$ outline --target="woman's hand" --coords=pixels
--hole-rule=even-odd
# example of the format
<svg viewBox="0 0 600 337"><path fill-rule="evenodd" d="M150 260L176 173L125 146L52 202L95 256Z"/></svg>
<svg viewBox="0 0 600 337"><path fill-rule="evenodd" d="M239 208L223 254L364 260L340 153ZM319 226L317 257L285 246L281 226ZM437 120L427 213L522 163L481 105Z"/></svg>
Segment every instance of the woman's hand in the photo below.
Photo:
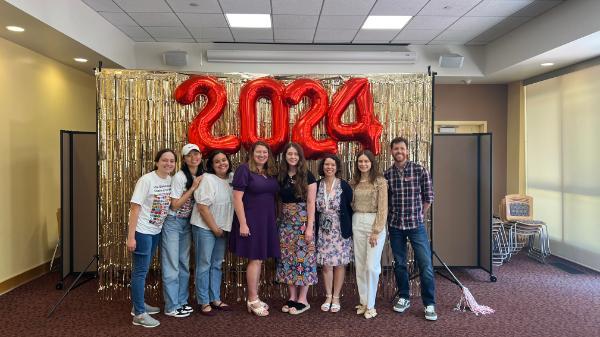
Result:
<svg viewBox="0 0 600 337"><path fill-rule="evenodd" d="M314 237L314 233L313 226L307 226L307 227L304 234L305 241L308 243L310 243L313 241Z"/></svg>
<svg viewBox="0 0 600 337"><path fill-rule="evenodd" d="M129 252L131 252L135 251L136 247L136 241L134 237L128 237L126 241L127 248Z"/></svg>
<svg viewBox="0 0 600 337"><path fill-rule="evenodd" d="M378 234L371 233L369 237L369 243L372 248L376 246L377 244L378 238Z"/></svg>
<svg viewBox="0 0 600 337"><path fill-rule="evenodd" d="M240 224L240 236L245 237L247 237L251 235L249 229L248 225L246 224Z"/></svg>
<svg viewBox="0 0 600 337"><path fill-rule="evenodd" d="M224 231L220 228L217 227L216 229L212 230L212 231L216 238L217 237L222 237L224 235Z"/></svg>
<svg viewBox="0 0 600 337"><path fill-rule="evenodd" d="M200 183L201 182L203 177L201 176L199 176L194 178L192 185L190 189L191 191L195 191L198 187Z"/></svg>

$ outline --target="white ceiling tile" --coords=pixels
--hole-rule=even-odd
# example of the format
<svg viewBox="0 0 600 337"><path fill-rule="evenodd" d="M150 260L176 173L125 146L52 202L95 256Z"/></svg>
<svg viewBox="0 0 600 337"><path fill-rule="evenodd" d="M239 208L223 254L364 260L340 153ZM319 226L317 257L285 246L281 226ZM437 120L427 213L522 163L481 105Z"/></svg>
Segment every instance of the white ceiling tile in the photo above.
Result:
<svg viewBox="0 0 600 337"><path fill-rule="evenodd" d="M323 6L321 14L324 15L362 15L366 16L369 12L373 6L376 0L325 0Z"/></svg>
<svg viewBox="0 0 600 337"><path fill-rule="evenodd" d="M321 16L319 20L318 27L320 29L335 29L339 30L354 29L360 29L362 25L366 18L366 16Z"/></svg>
<svg viewBox="0 0 600 337"><path fill-rule="evenodd" d="M274 36L276 40L295 40L312 41L313 37L314 37L315 29L274 29Z"/></svg>
<svg viewBox="0 0 600 337"><path fill-rule="evenodd" d="M368 42L377 41L382 41L389 42L398 34L399 30L360 30L353 41L353 42L370 41Z"/></svg>
<svg viewBox="0 0 600 337"><path fill-rule="evenodd" d="M323 0L304 0L300 1L296 0L271 0L272 6L273 14L281 14L304 15L319 15L320 13L323 2Z"/></svg>
<svg viewBox="0 0 600 337"><path fill-rule="evenodd" d="M171 27L182 26L181 22L174 13L142 13L130 12L129 14L139 25L144 26L158 26Z"/></svg>
<svg viewBox="0 0 600 337"><path fill-rule="evenodd" d="M347 43L351 42L356 34L356 30L344 30L322 29L318 29L314 38L314 42L334 42Z"/></svg>
<svg viewBox="0 0 600 337"><path fill-rule="evenodd" d="M271 12L270 0L220 0L220 3L224 12L224 13L247 14L270 14Z"/></svg>
<svg viewBox="0 0 600 337"><path fill-rule="evenodd" d="M254 40L273 40L273 34L272 29L244 28L235 28L231 30L236 41L250 42Z"/></svg>
<svg viewBox="0 0 600 337"><path fill-rule="evenodd" d="M315 28L319 19L319 16L297 15L273 15L273 27L277 28L292 29L300 29Z"/></svg>
<svg viewBox="0 0 600 337"><path fill-rule="evenodd" d="M128 36L132 38L151 38L150 36L145 30L138 26L120 26L116 28L118 28L122 31Z"/></svg>
<svg viewBox="0 0 600 337"><path fill-rule="evenodd" d="M233 41L233 37L229 28L210 28L190 27L189 29L193 37L200 41L200 40L205 41L217 41L222 42Z"/></svg>
<svg viewBox="0 0 600 337"><path fill-rule="evenodd" d="M378 0L372 10L370 15L394 15L413 16L417 14L424 6L429 0L413 0L409 1L403 0Z"/></svg>
<svg viewBox="0 0 600 337"><path fill-rule="evenodd" d="M536 1L528 6L517 12L514 16L521 16L534 17L539 15L547 11L556 6L560 5L564 1L560 0L547 0L545 1Z"/></svg>
<svg viewBox="0 0 600 337"><path fill-rule="evenodd" d="M129 12L170 12L171 10L164 0L114 0L124 11Z"/></svg>
<svg viewBox="0 0 600 337"><path fill-rule="evenodd" d="M156 41L159 42L171 42L190 43L196 43L196 40L192 38L157 38Z"/></svg>
<svg viewBox="0 0 600 337"><path fill-rule="evenodd" d="M449 29L454 30L475 31L479 34L492 27L496 25L505 19L504 17L462 17L455 22Z"/></svg>
<svg viewBox="0 0 600 337"><path fill-rule="evenodd" d="M465 14L482 0L431 0L419 13L419 15L449 16L461 16Z"/></svg>
<svg viewBox="0 0 600 337"><path fill-rule="evenodd" d="M434 41L455 41L465 43L471 40L479 34L476 32L471 31L455 30L446 30L436 37Z"/></svg>
<svg viewBox="0 0 600 337"><path fill-rule="evenodd" d="M445 29L454 23L454 22L460 18L451 16L450 17L442 16L420 16L413 17L405 27L405 29Z"/></svg>
<svg viewBox="0 0 600 337"><path fill-rule="evenodd" d="M172 38L176 39L181 38L191 38L189 32L183 27L144 27L152 37L157 38L165 39Z"/></svg>
<svg viewBox="0 0 600 337"><path fill-rule="evenodd" d="M397 35L394 41L400 40L404 40L429 41L433 39L443 31L440 29L433 29L429 30L425 29L404 29Z"/></svg>
<svg viewBox="0 0 600 337"><path fill-rule="evenodd" d="M493 0L485 0L480 3L474 8L465 15L468 16L509 16L524 8L535 0L505 0L501 1Z"/></svg>
<svg viewBox="0 0 600 337"><path fill-rule="evenodd" d="M121 12L122 13L108 12L100 12L98 13L102 16L109 22L115 26L135 26L138 24L133 20L132 20L130 16L125 13Z"/></svg>
<svg viewBox="0 0 600 337"><path fill-rule="evenodd" d="M312 44L312 39L308 40L295 40L279 39L275 39L275 42L278 43L298 44Z"/></svg>
<svg viewBox="0 0 600 337"><path fill-rule="evenodd" d="M404 43L402 44L421 45L426 45L431 40L410 40L400 39L396 39L391 42L393 44Z"/></svg>
<svg viewBox="0 0 600 337"><path fill-rule="evenodd" d="M122 12L122 10L111 0L83 0L83 2L96 11L117 12Z"/></svg>
<svg viewBox="0 0 600 337"><path fill-rule="evenodd" d="M431 45L464 45L465 43L465 41L453 41L437 40L433 40L426 44Z"/></svg>
<svg viewBox="0 0 600 337"><path fill-rule="evenodd" d="M133 41L138 42L153 42L157 41L153 38L149 36L147 37L140 37L132 38Z"/></svg>
<svg viewBox="0 0 600 337"><path fill-rule="evenodd" d="M219 5L218 0L166 0L174 12L181 13L222 13L221 8Z"/></svg>
<svg viewBox="0 0 600 337"><path fill-rule="evenodd" d="M186 27L228 27L227 22L223 14L211 14L189 13L177 13L177 15Z"/></svg>

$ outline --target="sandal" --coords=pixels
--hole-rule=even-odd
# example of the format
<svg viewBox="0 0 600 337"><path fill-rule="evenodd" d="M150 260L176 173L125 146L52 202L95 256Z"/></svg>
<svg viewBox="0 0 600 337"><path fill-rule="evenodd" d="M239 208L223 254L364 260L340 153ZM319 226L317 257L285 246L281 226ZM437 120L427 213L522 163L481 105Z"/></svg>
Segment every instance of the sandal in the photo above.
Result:
<svg viewBox="0 0 600 337"><path fill-rule="evenodd" d="M310 309L310 304L305 304L298 302L296 302L295 305L290 308L289 313L293 315L298 315Z"/></svg>
<svg viewBox="0 0 600 337"><path fill-rule="evenodd" d="M373 318L373 317L377 316L377 313L375 308L371 308L373 309L367 309L365 313L364 312L364 317L367 319Z"/></svg>
<svg viewBox="0 0 600 337"><path fill-rule="evenodd" d="M321 310L325 312L329 311L331 307L331 301L328 301L327 299L333 298L332 297L332 295L326 295L326 300L323 304L321 306Z"/></svg>
<svg viewBox="0 0 600 337"><path fill-rule="evenodd" d="M209 304L202 304L201 307L200 314L206 316L214 316L215 314L216 313L212 310L212 306Z"/></svg>
<svg viewBox="0 0 600 337"><path fill-rule="evenodd" d="M292 307L295 307L298 302L292 300L288 300L284 306L282 307L281 311L285 313L288 313Z"/></svg>
<svg viewBox="0 0 600 337"><path fill-rule="evenodd" d="M210 305L212 308L217 310L224 311L230 311L232 310L230 306L221 301L219 301L217 305L215 302L211 302Z"/></svg>
<svg viewBox="0 0 600 337"><path fill-rule="evenodd" d="M269 315L268 309L267 309L263 306L264 302L262 302L257 298L256 300L247 302L247 308L248 312L260 317L266 316Z"/></svg>
<svg viewBox="0 0 600 337"><path fill-rule="evenodd" d="M264 302L257 298L258 301L260 302L261 306L265 308L265 310L269 310L269 308L270 308L268 304Z"/></svg>
<svg viewBox="0 0 600 337"><path fill-rule="evenodd" d="M355 307L357 316L358 315L364 315L367 310L367 306L365 305L360 304L356 306Z"/></svg>
<svg viewBox="0 0 600 337"><path fill-rule="evenodd" d="M338 300L338 303L333 303L333 300L332 301L331 305L330 310L332 313L336 313L340 311L341 310L341 306L339 302L339 296L333 296L333 298Z"/></svg>

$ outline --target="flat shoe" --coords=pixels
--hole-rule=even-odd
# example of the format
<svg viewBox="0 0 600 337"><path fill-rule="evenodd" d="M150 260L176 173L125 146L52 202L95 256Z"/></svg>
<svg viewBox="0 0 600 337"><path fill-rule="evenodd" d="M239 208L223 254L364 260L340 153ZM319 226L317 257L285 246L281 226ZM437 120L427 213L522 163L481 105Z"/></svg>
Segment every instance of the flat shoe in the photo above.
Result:
<svg viewBox="0 0 600 337"><path fill-rule="evenodd" d="M230 311L232 310L230 306L221 301L218 305L213 303L210 303L210 306L214 309L222 311Z"/></svg>
<svg viewBox="0 0 600 337"><path fill-rule="evenodd" d="M285 313L291 312L290 311L291 308L296 306L297 302L296 301L288 300L284 306L282 307L281 311Z"/></svg>
<svg viewBox="0 0 600 337"><path fill-rule="evenodd" d="M298 315L310 309L310 305L297 302L295 306L291 307L289 313L293 315Z"/></svg>

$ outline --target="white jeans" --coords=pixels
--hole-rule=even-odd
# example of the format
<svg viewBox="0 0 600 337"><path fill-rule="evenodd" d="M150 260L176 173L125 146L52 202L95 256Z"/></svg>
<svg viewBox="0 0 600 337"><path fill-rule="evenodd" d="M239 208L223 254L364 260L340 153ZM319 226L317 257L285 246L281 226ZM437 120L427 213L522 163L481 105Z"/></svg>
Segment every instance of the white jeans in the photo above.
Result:
<svg viewBox="0 0 600 337"><path fill-rule="evenodd" d="M381 257L384 246L386 233L384 228L379 234L376 246L372 248L369 242L369 237L372 232L372 227L377 213L354 213L352 220L353 239L354 247L356 278L361 305L366 305L368 309L374 308L379 278L381 271Z"/></svg>

